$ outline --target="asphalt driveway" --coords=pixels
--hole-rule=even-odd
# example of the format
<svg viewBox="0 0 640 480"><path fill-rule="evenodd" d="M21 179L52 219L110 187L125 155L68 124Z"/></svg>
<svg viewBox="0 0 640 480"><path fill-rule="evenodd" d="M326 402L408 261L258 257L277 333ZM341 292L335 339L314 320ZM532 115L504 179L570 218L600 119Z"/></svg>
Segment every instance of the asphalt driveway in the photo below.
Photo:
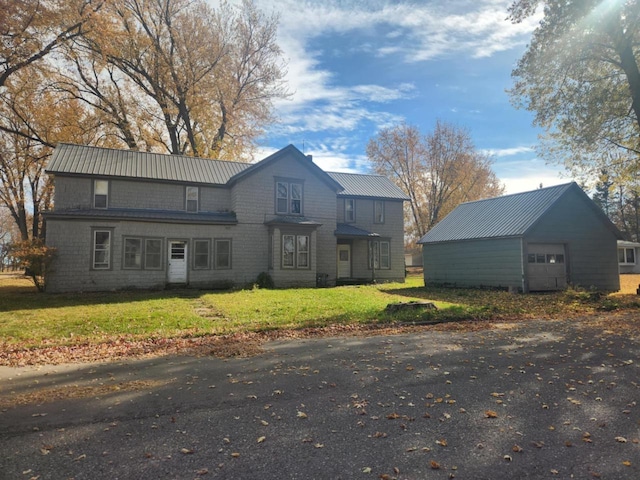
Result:
<svg viewBox="0 0 640 480"><path fill-rule="evenodd" d="M583 328L580 322L536 321L469 333L424 331L396 336L348 337L282 341L266 344L260 356L232 359L169 357L112 363L12 368L0 366L0 478L5 479L293 479L472 479L569 478L640 479L640 341L624 336Z"/></svg>

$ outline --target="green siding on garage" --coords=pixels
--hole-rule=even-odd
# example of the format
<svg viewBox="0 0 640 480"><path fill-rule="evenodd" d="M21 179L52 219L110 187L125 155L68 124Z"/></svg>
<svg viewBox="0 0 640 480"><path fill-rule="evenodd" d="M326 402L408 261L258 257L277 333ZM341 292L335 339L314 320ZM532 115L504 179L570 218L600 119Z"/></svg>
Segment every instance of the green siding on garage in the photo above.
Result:
<svg viewBox="0 0 640 480"><path fill-rule="evenodd" d="M571 284L587 288L592 286L602 290L619 290L620 286L617 259L617 236L607 223L601 220L601 214L586 196L568 193L558 202L525 234L525 243L557 243L566 245L568 261L568 280Z"/></svg>
<svg viewBox="0 0 640 480"><path fill-rule="evenodd" d="M460 242L450 242L423 244L424 277L426 283L443 284L449 284L458 286L517 287L522 287L522 256L521 241L519 238L475 240Z"/></svg>

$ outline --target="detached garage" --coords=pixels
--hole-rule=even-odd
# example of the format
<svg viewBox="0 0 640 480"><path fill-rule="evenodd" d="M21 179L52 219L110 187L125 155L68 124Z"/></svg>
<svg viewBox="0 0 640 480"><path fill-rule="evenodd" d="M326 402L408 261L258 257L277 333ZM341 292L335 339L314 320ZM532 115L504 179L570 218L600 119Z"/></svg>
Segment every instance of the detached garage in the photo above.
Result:
<svg viewBox="0 0 640 480"><path fill-rule="evenodd" d="M418 243L422 244L425 284L473 287L491 287L512 288L524 292L562 290L569 284L609 291L615 291L620 289L618 266L617 241L623 236L601 210L576 183L572 183L511 195L461 204L426 234Z"/></svg>

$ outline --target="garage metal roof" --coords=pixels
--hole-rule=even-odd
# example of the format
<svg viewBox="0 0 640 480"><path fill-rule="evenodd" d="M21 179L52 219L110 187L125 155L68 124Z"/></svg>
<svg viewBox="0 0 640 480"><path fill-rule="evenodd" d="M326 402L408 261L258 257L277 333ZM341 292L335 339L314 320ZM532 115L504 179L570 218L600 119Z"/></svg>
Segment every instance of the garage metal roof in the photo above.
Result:
<svg viewBox="0 0 640 480"><path fill-rule="evenodd" d="M400 200L409 200L409 198L405 193L386 177L378 175L342 173L336 172L326 172L330 176L342 186L344 190L338 193L338 197L363 197L378 198Z"/></svg>
<svg viewBox="0 0 640 480"><path fill-rule="evenodd" d="M521 236L538 221L545 212L569 190L576 189L580 191L582 195L586 195L575 182L571 183L515 194L461 204L423 236L418 243L431 243L464 240Z"/></svg>

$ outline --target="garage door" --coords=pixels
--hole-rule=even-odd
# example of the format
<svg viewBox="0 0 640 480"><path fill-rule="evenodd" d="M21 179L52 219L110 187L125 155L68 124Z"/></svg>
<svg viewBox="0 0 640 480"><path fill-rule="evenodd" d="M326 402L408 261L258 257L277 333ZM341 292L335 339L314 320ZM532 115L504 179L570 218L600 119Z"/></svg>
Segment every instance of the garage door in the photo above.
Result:
<svg viewBox="0 0 640 480"><path fill-rule="evenodd" d="M544 291L561 290L567 287L566 258L565 249L563 244L528 244L527 265L529 291Z"/></svg>

